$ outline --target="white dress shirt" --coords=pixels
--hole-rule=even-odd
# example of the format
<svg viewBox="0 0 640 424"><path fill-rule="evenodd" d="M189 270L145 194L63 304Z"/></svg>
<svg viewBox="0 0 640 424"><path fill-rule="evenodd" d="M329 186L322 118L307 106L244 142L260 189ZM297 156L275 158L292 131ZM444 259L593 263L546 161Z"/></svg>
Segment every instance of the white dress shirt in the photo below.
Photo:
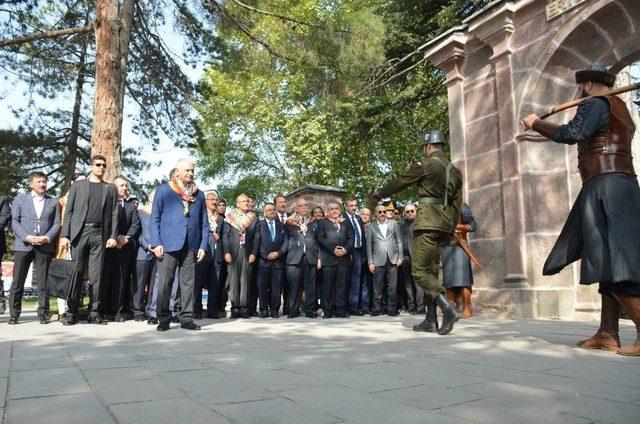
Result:
<svg viewBox="0 0 640 424"><path fill-rule="evenodd" d="M34 206L38 220L37 227L37 233L39 236L40 232L40 218L41 218L44 206L45 199L43 195L39 195L33 191L31 193Z"/></svg>
<svg viewBox="0 0 640 424"><path fill-rule="evenodd" d="M388 222L385 218L385 221L382 223L381 224L378 220L378 225L381 233L386 240L387 234L387 230Z"/></svg>

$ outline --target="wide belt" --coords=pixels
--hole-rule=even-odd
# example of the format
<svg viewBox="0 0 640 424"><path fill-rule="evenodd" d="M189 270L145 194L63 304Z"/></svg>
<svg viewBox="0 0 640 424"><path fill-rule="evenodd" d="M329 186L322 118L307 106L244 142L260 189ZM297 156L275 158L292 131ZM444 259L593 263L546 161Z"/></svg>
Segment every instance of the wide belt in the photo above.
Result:
<svg viewBox="0 0 640 424"><path fill-rule="evenodd" d="M625 153L609 153L592 156L582 161L579 165L579 169L583 183L592 178L603 174L612 173L623 173L635 175L634 169L631 156Z"/></svg>
<svg viewBox="0 0 640 424"><path fill-rule="evenodd" d="M444 205L444 198L440 197L421 197L420 200L421 203L430 204L435 204Z"/></svg>

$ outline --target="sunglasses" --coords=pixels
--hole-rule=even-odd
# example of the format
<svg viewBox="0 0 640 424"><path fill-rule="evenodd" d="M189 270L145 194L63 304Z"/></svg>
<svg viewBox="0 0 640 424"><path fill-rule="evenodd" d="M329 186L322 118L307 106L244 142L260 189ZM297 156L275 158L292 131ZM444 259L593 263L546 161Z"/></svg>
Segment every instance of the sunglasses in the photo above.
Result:
<svg viewBox="0 0 640 424"><path fill-rule="evenodd" d="M408 214L411 213L415 213L415 211L413 210L409 210L405 212Z"/></svg>
<svg viewBox="0 0 640 424"><path fill-rule="evenodd" d="M383 214L387 213L383 210L379 210L381 211L376 211L377 214Z"/></svg>
<svg viewBox="0 0 640 424"><path fill-rule="evenodd" d="M399 212L395 211L392 213L395 215L399 215Z"/></svg>
<svg viewBox="0 0 640 424"><path fill-rule="evenodd" d="M104 163L95 163L94 166L102 168L106 168L108 166Z"/></svg>

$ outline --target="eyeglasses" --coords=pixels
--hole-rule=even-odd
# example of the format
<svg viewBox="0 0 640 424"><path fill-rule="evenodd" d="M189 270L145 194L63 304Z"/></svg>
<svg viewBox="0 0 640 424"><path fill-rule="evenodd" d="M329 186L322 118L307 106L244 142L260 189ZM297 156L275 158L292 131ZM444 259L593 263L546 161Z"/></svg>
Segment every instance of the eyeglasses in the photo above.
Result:
<svg viewBox="0 0 640 424"><path fill-rule="evenodd" d="M106 168L108 166L104 163L95 163L94 166L102 168Z"/></svg>
<svg viewBox="0 0 640 424"><path fill-rule="evenodd" d="M380 210L375 212L378 214L383 214L387 213L383 210Z"/></svg>
<svg viewBox="0 0 640 424"><path fill-rule="evenodd" d="M414 210L409 210L405 212L408 214L417 212Z"/></svg>
<svg viewBox="0 0 640 424"><path fill-rule="evenodd" d="M393 214L395 215L399 215L399 212L398 211L394 211Z"/></svg>

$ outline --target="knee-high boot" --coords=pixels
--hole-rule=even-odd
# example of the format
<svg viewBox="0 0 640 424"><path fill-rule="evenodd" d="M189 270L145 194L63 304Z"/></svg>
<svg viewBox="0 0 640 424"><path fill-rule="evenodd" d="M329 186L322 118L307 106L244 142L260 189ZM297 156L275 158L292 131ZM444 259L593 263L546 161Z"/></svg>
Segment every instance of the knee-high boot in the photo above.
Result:
<svg viewBox="0 0 640 424"><path fill-rule="evenodd" d="M471 287L461 287L461 296L462 300L461 315L462 318L470 318L473 314L471 304L471 296L472 294Z"/></svg>
<svg viewBox="0 0 640 424"><path fill-rule="evenodd" d="M427 302L426 315L425 319L419 324L413 326L413 331L424 332L437 332L439 327L438 324L436 312L436 304L432 301Z"/></svg>

